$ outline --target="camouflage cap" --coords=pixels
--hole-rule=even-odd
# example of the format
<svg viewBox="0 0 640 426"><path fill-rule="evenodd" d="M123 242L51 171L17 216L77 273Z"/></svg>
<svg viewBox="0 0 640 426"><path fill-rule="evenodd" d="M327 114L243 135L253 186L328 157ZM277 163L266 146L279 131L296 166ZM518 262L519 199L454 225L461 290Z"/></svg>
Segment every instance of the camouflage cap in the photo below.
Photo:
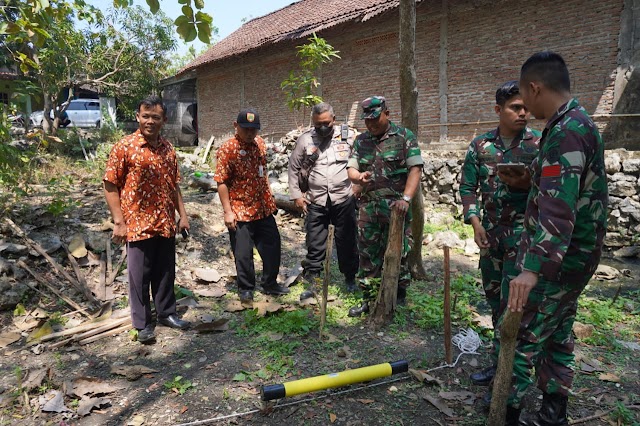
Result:
<svg viewBox="0 0 640 426"><path fill-rule="evenodd" d="M361 119L374 119L380 116L381 113L386 110L386 99L382 96L373 96L364 100L361 104L363 111L361 115Z"/></svg>

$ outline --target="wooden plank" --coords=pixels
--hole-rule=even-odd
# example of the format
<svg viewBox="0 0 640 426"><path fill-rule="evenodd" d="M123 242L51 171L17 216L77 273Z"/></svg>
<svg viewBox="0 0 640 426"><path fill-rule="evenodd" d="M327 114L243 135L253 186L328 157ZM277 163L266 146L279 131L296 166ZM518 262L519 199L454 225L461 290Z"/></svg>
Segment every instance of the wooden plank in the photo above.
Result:
<svg viewBox="0 0 640 426"><path fill-rule="evenodd" d="M78 343L82 345L88 344L107 337L110 337L131 329L131 325L127 324L115 329L107 331L101 334L96 335L80 341Z"/></svg>
<svg viewBox="0 0 640 426"><path fill-rule="evenodd" d="M201 162L201 164L205 164L207 161L211 147L213 144L215 140L215 136L211 136L208 142L204 153Z"/></svg>

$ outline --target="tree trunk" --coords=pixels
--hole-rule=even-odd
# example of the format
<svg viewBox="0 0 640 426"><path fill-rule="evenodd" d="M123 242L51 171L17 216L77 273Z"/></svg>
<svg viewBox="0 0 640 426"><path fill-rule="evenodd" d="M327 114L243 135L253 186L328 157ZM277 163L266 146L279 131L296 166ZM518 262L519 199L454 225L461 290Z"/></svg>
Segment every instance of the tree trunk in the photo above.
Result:
<svg viewBox="0 0 640 426"><path fill-rule="evenodd" d="M418 135L418 113L417 104L418 94L416 82L415 61L416 4L414 0L400 0L400 18L399 39L400 61L400 90L402 121L402 125ZM422 191L422 185L420 184L413 198L411 205L412 220L411 227L414 242L408 257L408 263L412 278L417 279L426 279L426 273L422 261L422 240L424 224L424 205Z"/></svg>
<svg viewBox="0 0 640 426"><path fill-rule="evenodd" d="M391 215L387 246L384 257L381 282L376 301L371 311L370 320L375 329L379 329L393 318L396 306L398 282L402 257L402 251L404 232L404 214L393 209Z"/></svg>
<svg viewBox="0 0 640 426"><path fill-rule="evenodd" d="M500 331L500 349L496 374L494 379L490 409L487 424L492 425L504 424L506 415L507 401L512 385L513 368L514 358L520 324L522 319L523 312L518 312L514 313L507 309Z"/></svg>
<svg viewBox="0 0 640 426"><path fill-rule="evenodd" d="M302 213L296 206L294 201L289 199L289 195L284 194L274 193L274 197L277 208L293 213L300 215Z"/></svg>

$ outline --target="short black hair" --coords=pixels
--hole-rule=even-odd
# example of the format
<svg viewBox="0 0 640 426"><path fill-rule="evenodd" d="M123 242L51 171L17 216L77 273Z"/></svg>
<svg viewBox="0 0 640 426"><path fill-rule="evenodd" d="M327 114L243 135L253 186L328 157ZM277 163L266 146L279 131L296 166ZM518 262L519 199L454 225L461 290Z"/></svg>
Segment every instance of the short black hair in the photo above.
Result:
<svg viewBox="0 0 640 426"><path fill-rule="evenodd" d="M506 82L497 89L496 94L496 104L502 106L510 99L520 94L518 81L514 80Z"/></svg>
<svg viewBox="0 0 640 426"><path fill-rule="evenodd" d="M147 108L152 108L158 105L160 105L162 109L164 117L166 116L167 108L163 101L159 96L155 95L150 95L140 101L137 107L136 112L140 112L141 107L144 106Z"/></svg>
<svg viewBox="0 0 640 426"><path fill-rule="evenodd" d="M556 92L570 92L570 78L568 69L564 60L561 55L551 51L542 51L531 56L522 66L520 75L521 81L540 81L548 88Z"/></svg>

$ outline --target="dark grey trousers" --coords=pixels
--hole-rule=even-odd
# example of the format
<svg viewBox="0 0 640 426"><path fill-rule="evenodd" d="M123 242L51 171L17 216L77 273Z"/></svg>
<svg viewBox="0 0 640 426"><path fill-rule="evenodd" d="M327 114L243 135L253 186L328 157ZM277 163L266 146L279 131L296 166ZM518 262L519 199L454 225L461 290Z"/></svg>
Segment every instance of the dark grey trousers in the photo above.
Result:
<svg viewBox="0 0 640 426"><path fill-rule="evenodd" d="M262 288L277 286L277 277L279 270L281 258L281 239L273 214L264 218L249 222L237 222L235 231L229 231L231 247L234 255L237 274L238 291L255 290L255 271L253 257L253 250L254 244L263 262Z"/></svg>
<svg viewBox="0 0 640 426"><path fill-rule="evenodd" d="M323 269L323 264L326 254L326 244L329 223L335 226L335 239L338 258L339 270L348 278L354 278L358 270L358 260L355 197L349 197L345 202L333 205L329 200L326 206L311 204L307 205L307 214L305 223L307 255L303 265L305 272L318 273Z"/></svg>
<svg viewBox="0 0 640 426"><path fill-rule="evenodd" d="M127 260L129 283L129 301L133 326L137 329L142 329L151 322L152 317L149 293L150 288L154 303L157 317L163 318L176 313L176 301L174 293L175 269L175 238L167 238L156 236L149 239L127 243Z"/></svg>

